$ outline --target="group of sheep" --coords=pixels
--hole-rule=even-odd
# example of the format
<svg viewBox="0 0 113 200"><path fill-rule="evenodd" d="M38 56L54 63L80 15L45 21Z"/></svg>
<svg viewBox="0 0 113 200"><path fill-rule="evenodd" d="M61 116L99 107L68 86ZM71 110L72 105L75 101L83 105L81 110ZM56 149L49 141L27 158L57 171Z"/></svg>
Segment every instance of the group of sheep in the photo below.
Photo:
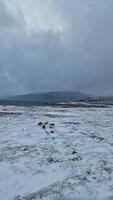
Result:
<svg viewBox="0 0 113 200"><path fill-rule="evenodd" d="M54 133L55 131L55 124L54 123L44 122L39 122L38 125L40 127L44 130L45 130L45 132L49 134L50 133ZM48 132L48 130L49 130L49 131Z"/></svg>

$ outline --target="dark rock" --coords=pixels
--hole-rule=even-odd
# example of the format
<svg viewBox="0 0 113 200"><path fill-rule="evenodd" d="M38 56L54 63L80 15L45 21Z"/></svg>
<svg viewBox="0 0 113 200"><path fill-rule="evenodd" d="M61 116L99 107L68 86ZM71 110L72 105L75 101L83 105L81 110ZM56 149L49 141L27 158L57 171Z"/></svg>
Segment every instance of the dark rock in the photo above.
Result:
<svg viewBox="0 0 113 200"><path fill-rule="evenodd" d="M39 121L38 126L42 126L42 124L44 123L40 122Z"/></svg>
<svg viewBox="0 0 113 200"><path fill-rule="evenodd" d="M78 153L77 152L75 149L72 153L73 155Z"/></svg>
<svg viewBox="0 0 113 200"><path fill-rule="evenodd" d="M42 126L43 129L46 129L46 125L44 123Z"/></svg>
<svg viewBox="0 0 113 200"><path fill-rule="evenodd" d="M54 131L50 131L50 133L54 133Z"/></svg>
<svg viewBox="0 0 113 200"><path fill-rule="evenodd" d="M53 158L49 158L46 160L50 163L51 163L55 162Z"/></svg>

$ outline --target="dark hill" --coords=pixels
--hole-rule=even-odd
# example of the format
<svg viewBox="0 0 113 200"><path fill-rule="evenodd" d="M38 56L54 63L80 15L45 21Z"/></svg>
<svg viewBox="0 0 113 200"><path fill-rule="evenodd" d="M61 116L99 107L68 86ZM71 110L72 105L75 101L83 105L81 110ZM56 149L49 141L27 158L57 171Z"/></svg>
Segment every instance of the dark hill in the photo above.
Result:
<svg viewBox="0 0 113 200"><path fill-rule="evenodd" d="M37 93L22 95L18 96L10 97L6 99L4 99L4 102L7 102L11 104L21 104L28 105L26 104L32 105L33 103L33 105L37 104L36 105L48 104L52 104L64 102L68 102L84 100L88 97L87 96L80 92L68 92L62 91L64 92L55 92L41 93ZM0 103L1 105L1 100ZM3 103L3 100L2 101Z"/></svg>
<svg viewBox="0 0 113 200"><path fill-rule="evenodd" d="M20 100L24 101L22 100L29 101L45 101L43 102L48 101L46 102L51 101L57 102L72 101L76 101L85 99L87 96L80 92L50 92L46 93L36 93L23 95L19 96L11 97L8 99L13 100Z"/></svg>

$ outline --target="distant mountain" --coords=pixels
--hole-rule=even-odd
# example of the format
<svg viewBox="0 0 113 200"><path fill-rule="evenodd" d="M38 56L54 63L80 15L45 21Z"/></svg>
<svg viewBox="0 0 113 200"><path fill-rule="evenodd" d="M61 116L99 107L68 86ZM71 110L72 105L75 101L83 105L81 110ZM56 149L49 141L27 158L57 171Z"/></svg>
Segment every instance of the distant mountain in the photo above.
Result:
<svg viewBox="0 0 113 200"><path fill-rule="evenodd" d="M22 95L18 96L10 97L5 100L10 101L14 101L23 102L27 102L42 103L42 104L45 103L59 103L63 102L76 101L83 100L87 98L88 97L84 94L80 92L68 92L62 91L64 92L55 92L41 93L37 93Z"/></svg>

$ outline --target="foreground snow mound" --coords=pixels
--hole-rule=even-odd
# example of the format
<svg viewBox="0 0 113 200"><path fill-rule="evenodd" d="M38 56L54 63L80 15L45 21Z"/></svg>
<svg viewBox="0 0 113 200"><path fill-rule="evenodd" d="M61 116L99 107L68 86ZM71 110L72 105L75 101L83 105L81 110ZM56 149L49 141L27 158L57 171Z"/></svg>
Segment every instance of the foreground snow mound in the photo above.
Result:
<svg viewBox="0 0 113 200"><path fill-rule="evenodd" d="M70 108L34 107L18 107L14 106L8 107L1 106L0 109L0 199L3 200L113 200L113 108ZM46 122L55 124L54 130L51 134L51 130L47 131L38 125L39 122ZM47 129L51 127L48 124Z"/></svg>

